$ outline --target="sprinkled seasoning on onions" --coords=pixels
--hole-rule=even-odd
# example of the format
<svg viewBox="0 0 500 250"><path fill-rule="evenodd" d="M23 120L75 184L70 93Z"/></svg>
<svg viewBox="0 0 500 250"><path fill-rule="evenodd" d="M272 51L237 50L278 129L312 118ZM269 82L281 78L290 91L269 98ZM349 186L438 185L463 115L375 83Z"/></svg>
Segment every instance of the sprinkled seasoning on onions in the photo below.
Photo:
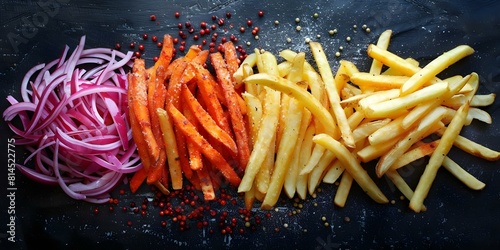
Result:
<svg viewBox="0 0 500 250"><path fill-rule="evenodd" d="M39 64L28 71L21 83L21 101L16 100L13 96L6 97L11 105L4 111L3 118L14 133L21 138L16 140L17 145L24 145L31 153L22 164L16 164L21 173L34 180L46 184L58 184L66 194L75 199L96 203L104 203L109 201L109 192L113 189L126 173L132 173L141 168L140 160L135 151L136 147L133 142L127 116L127 90L126 68L132 65L132 51L126 54L109 48L95 48L85 49L85 35L72 53L68 58L69 46L65 47L61 57L46 64Z"/></svg>

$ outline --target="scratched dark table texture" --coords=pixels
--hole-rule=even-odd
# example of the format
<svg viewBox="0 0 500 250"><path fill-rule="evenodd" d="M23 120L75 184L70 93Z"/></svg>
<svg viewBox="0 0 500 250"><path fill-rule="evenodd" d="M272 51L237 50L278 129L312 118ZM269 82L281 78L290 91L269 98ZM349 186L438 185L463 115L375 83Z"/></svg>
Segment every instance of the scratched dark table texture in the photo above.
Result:
<svg viewBox="0 0 500 250"><path fill-rule="evenodd" d="M86 35L86 47L112 47L117 43L122 43L122 51L127 50L130 42L144 43L146 47L143 57L152 65L152 59L160 50L150 41L142 41L142 34L161 36L166 33L176 36L178 32L177 23L189 21L194 24L204 21L212 23L211 16L224 17L227 11L233 15L226 22L227 33L219 29L223 35L236 34L245 49L262 48L276 54L284 48L308 52L305 37L320 41L324 47L334 70L339 66L339 59L351 60L361 69L366 70L370 62L366 55L366 48L369 43L375 43L379 34L386 29L392 29L394 33L389 49L403 57L413 57L424 65L441 53L460 44L470 44L477 52L445 71L440 77L478 72L481 83L479 93L499 93L500 84L500 1L408 1L398 0L376 1L255 1L216 0L212 1L123 1L43 0L37 1L1 0L0 5L0 104L2 113L8 104L4 97L9 95L19 96L20 81L28 69L39 63L57 59L65 44L75 47L81 36ZM292 200L283 199L255 231L229 235L220 235L215 221L210 221L214 233L192 227L181 233L171 221L164 229L157 209L150 207L146 217L129 212L122 212L120 207L154 196L148 187L143 187L136 194L119 195L116 190L112 195L120 200L114 212L110 212L107 205L96 205L70 199L57 187L43 186L23 177L19 172L16 176L16 244L7 241L7 171L0 171L0 249L37 249L44 245L49 249L340 249L500 249L500 163L478 159L455 149L449 154L463 167L487 185L483 191L472 191L444 170L440 170L428 197L425 201L428 211L417 214L408 209L408 201L399 199L401 194L384 178L374 180L394 204L380 205L375 203L355 184L344 208L334 207L332 202L336 187L329 185L321 185L322 192L302 202L301 213L291 216L287 214L295 209ZM475 122L463 130L462 134L496 150L500 150L500 103L497 99L494 104L484 108L494 117L491 125ZM402 173L411 186L415 186L425 162L421 162ZM259 40L253 38L248 31L241 35L237 29L250 18L260 27ZM13 136L3 121L1 127L2 166L6 166L7 139ZM230 215L238 216L237 208L243 206L242 200L238 198L238 205L222 207L216 203L210 203L215 210L229 210ZM26 156L21 147L16 147L16 161L22 162ZM301 19L302 31L295 31L297 17ZM345 47L340 58L333 56L340 46ZM360 29L363 23L372 29L369 34ZM364 165L372 176L374 163ZM256 203L254 214L265 216ZM335 28L339 31L335 36L329 36L328 31ZM151 14L158 16L155 22L148 20ZM330 226L324 227L323 216L328 220ZM260 9L266 13L262 18L257 15ZM176 10L182 14L177 20L174 16ZM93 211L97 207L101 210L96 216ZM320 14L316 20L312 17L314 13ZM344 41L347 36L351 36L351 42ZM130 219L132 226L126 224Z"/></svg>

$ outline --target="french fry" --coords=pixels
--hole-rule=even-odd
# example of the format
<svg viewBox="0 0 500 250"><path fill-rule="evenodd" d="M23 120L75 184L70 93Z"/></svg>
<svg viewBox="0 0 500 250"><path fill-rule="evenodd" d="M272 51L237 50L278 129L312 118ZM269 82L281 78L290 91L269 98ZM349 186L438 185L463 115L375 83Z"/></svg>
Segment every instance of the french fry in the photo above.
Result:
<svg viewBox="0 0 500 250"><path fill-rule="evenodd" d="M439 168L442 164L446 155L449 151L453 144L453 142L460 132L465 123L469 107L469 103L466 103L458 110L456 116L452 120L443 134L440 142L433 153L418 183L413 196L410 201L410 208L416 212L422 211L422 204L430 189Z"/></svg>
<svg viewBox="0 0 500 250"><path fill-rule="evenodd" d="M333 152L349 173L360 186L372 199L378 203L388 203L388 200L375 183L361 166L357 160L346 147L339 142L334 139L330 136L326 134L319 134L313 137L313 141L321 145L329 150Z"/></svg>
<svg viewBox="0 0 500 250"><path fill-rule="evenodd" d="M274 167L275 163L276 143L276 135L275 133L271 139L270 137L270 146L267 154L263 156L264 160L261 165L257 174L254 181L254 185L256 186L256 191L260 194L262 194L262 199L258 199L262 202L264 198L264 196L267 192L271 181L271 177Z"/></svg>
<svg viewBox="0 0 500 250"><path fill-rule="evenodd" d="M276 91L267 91L266 103L264 103L262 120L258 135L252 151L241 183L238 188L238 192L245 192L249 191L260 168L269 150L273 146L270 139L274 137L277 129L280 99L280 93ZM248 76L245 81L249 78Z"/></svg>
<svg viewBox="0 0 500 250"><path fill-rule="evenodd" d="M334 160L330 165L328 168L328 169L323 178L323 182L326 183L330 184L334 184L342 174L344 172L345 168L342 166L340 161L336 160Z"/></svg>
<svg viewBox="0 0 500 250"><path fill-rule="evenodd" d="M461 181L471 189L476 190L480 190L484 189L485 185L486 184L482 182L477 179L469 173L462 168L455 162L447 156L446 156L443 161L442 166L455 176L455 177Z"/></svg>
<svg viewBox="0 0 500 250"><path fill-rule="evenodd" d="M387 50L388 47L390 43L390 39L392 35L392 30L385 30L385 31L381 33L379 37L377 42L377 46L381 49L383 49ZM383 64L379 61L374 59L372 62L369 72L371 74L376 75L380 75L382 70Z"/></svg>
<svg viewBox="0 0 500 250"><path fill-rule="evenodd" d="M386 175L401 193L409 200L413 197L414 191L410 188L406 182L396 170L390 170L386 172ZM427 208L423 204L422 207L422 211L426 211Z"/></svg>
<svg viewBox="0 0 500 250"><path fill-rule="evenodd" d="M420 141L429 130L435 127L434 125L438 123L442 118L447 110L438 107L430 112L426 117L422 119L418 126L413 129L388 152L381 157L377 164L376 169L377 176L380 177L391 167L393 163L411 147L416 141Z"/></svg>
<svg viewBox="0 0 500 250"><path fill-rule="evenodd" d="M261 208L266 209L272 208L276 203L278 199L285 180L287 169L291 159L291 155L294 151L294 148L298 138L299 132L297 128L300 127L302 117L302 113L303 105L295 99L291 98L289 101L289 111L284 125L283 136L279 146L273 171L270 184L263 202L262 203Z"/></svg>
<svg viewBox="0 0 500 250"><path fill-rule="evenodd" d="M163 136L167 158L169 173L171 177L172 187L174 189L178 189L182 188L183 184L182 171L176 138L174 130L174 126L166 110L158 107L157 112Z"/></svg>
<svg viewBox="0 0 500 250"><path fill-rule="evenodd" d="M423 68L410 77L410 78L401 88L401 95L405 96L418 90L422 85L431 80L439 73L461 59L465 57L474 53L474 49L467 45L460 45L451 50L444 53L432 61Z"/></svg>
<svg viewBox="0 0 500 250"><path fill-rule="evenodd" d="M342 138L347 146L354 149L355 145L354 140L352 136L352 131L348 125L347 118L340 104L340 99L339 94L336 89L335 80L333 76L332 72L325 54L322 47L320 43L314 42L310 42L309 44L314 58L316 62L321 76L326 87L331 107L335 116L337 124L339 128ZM329 135L334 136L334 133Z"/></svg>
<svg viewBox="0 0 500 250"><path fill-rule="evenodd" d="M391 169L394 170L398 169L407 165L414 161L415 161L429 155L433 153L438 144L440 140L436 140L428 143L417 143L420 144L416 147L407 151L392 164Z"/></svg>
<svg viewBox="0 0 500 250"><path fill-rule="evenodd" d="M234 81L234 73L238 70L239 66L239 61L234 44L230 41L227 42L223 43L222 47L223 45L224 56L227 66L227 68L231 77L232 81Z"/></svg>
<svg viewBox="0 0 500 250"><path fill-rule="evenodd" d="M472 155L491 161L495 161L500 159L500 152L491 149L475 142L460 135L458 135L454 140L454 146ZM440 136L443 136L445 129L441 129L435 132Z"/></svg>
<svg viewBox="0 0 500 250"><path fill-rule="evenodd" d="M408 76L404 76L382 75L374 75L370 73L363 72L359 72L354 74L350 77L350 81L361 88L366 88L370 89L379 90L391 89L400 88L409 78Z"/></svg>
<svg viewBox="0 0 500 250"><path fill-rule="evenodd" d="M353 177L347 172L343 172L340 182L334 197L334 204L339 207L344 207L349 193L353 182Z"/></svg>
<svg viewBox="0 0 500 250"><path fill-rule="evenodd" d="M271 88L285 93L302 102L305 107L311 111L314 115L320 122L325 132L326 133L334 135L336 134L336 126L331 115L328 110L324 108L318 100L314 98L311 94L302 88L292 83L286 79L271 75L263 73L259 73L248 77L243 81L247 83L263 85Z"/></svg>
<svg viewBox="0 0 500 250"><path fill-rule="evenodd" d="M190 166L192 170L199 170L203 168L203 161L201 151L197 148L195 144L190 141L186 141L186 146L188 151L189 159ZM192 109L186 106L188 105L183 105L183 112L182 112L188 121L195 127L198 132L199 130L199 125L200 123L194 113ZM186 85L183 85L183 91L187 89ZM186 91L190 92L189 90Z"/></svg>
<svg viewBox="0 0 500 250"><path fill-rule="evenodd" d="M415 107L417 104L421 103L437 98L448 90L448 82L439 82L439 83L433 84L411 93L405 96L401 96L401 97L374 104L369 106L364 109L365 116L369 118L384 118L397 116L403 114L408 111L408 109Z"/></svg>
<svg viewBox="0 0 500 250"><path fill-rule="evenodd" d="M201 189L204 196L204 200L206 201L213 200L216 198L214 188L207 168L201 168L196 171L196 173L200 181Z"/></svg>

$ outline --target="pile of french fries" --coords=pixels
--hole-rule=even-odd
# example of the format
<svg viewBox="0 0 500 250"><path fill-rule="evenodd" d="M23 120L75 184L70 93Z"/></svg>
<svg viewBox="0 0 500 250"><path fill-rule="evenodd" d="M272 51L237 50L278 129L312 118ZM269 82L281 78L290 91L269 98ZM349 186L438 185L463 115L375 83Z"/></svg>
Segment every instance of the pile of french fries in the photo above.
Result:
<svg viewBox="0 0 500 250"><path fill-rule="evenodd" d="M224 53L218 52L210 54L208 50L202 50L195 46L190 47L185 56L173 59L173 38L166 34L163 39L163 46L158 60L151 68L146 68L144 60L139 58L134 61L132 71L128 76L128 94L129 118L134 141L137 145L143 168L132 176L130 183L131 190L135 193L144 181L155 186L164 193L170 193L170 188L178 190L183 188L186 180L203 193L205 200L215 200L215 192L224 181L235 187L240 184L242 175L250 155L250 148L246 120L246 106L240 94L233 83L233 75L238 68L239 63L234 45L230 41L223 45ZM204 66L209 59L215 71L215 76Z"/></svg>
<svg viewBox="0 0 500 250"><path fill-rule="evenodd" d="M460 136L460 130L474 119L488 123L492 122L491 116L479 107L493 104L496 94L476 95L479 83L478 75L473 72L465 76L459 75L444 79L437 78L439 73L475 51L470 46L462 45L444 53L422 67L413 58L402 58L388 50L392 31L388 30L381 34L376 44L369 44L367 54L373 61L369 72L360 72L353 62L341 60L337 72L333 73L321 44L314 42L309 43L316 67L306 61L304 52L284 50L278 54L285 60L279 63L277 57L266 51L256 50L245 59L233 75L236 89L244 85L243 98L246 104L251 152L237 192L244 192L246 207L251 208L256 200L260 201L262 210L274 207L283 190L289 198L297 196L303 199L314 193L320 182L339 183L333 202L343 208L354 180L376 203L388 203L387 199L361 164L378 159L375 172L378 177L387 176L409 201L409 207L416 212L425 211L424 200L428 194L438 170L442 166L473 190L483 189L485 184L474 177L447 156L451 147L455 146L473 155L492 161L500 159L500 153ZM416 160L426 156L430 157L417 186L413 190L404 180L397 170Z"/></svg>

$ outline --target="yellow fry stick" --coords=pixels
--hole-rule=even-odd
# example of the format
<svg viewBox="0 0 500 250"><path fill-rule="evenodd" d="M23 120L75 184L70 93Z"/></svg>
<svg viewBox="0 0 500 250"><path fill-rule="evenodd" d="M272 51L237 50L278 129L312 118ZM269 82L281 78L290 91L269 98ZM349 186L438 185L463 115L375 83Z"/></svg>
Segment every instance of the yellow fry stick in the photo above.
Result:
<svg viewBox="0 0 500 250"><path fill-rule="evenodd" d="M344 207L349 193L353 182L353 177L348 173L350 172L343 172L341 179L334 198L334 203L335 205L340 207Z"/></svg>
<svg viewBox="0 0 500 250"><path fill-rule="evenodd" d="M335 135L336 133L336 126L334 122L333 118L326 108L321 105L318 100L314 98L311 94L298 85L292 83L286 79L271 75L263 73L259 73L248 77L243 81L247 83L263 85L268 87L282 92L290 96L299 100L318 120L321 124L326 134ZM277 102L279 105L279 100Z"/></svg>
<svg viewBox="0 0 500 250"><path fill-rule="evenodd" d="M432 61L423 68L414 74L401 88L401 95L405 96L419 89L422 85L431 80L438 74L442 71L458 61L463 58L474 53L474 49L467 45L459 45L453 49L444 53Z"/></svg>
<svg viewBox="0 0 500 250"><path fill-rule="evenodd" d="M411 199L414 193L413 191L406 182L396 170L390 170L386 172L386 175L401 193L409 200ZM426 207L422 204L422 211L426 211Z"/></svg>
<svg viewBox="0 0 500 250"><path fill-rule="evenodd" d="M272 208L278 200L287 174L286 172L294 151L295 145L297 143L297 139L299 135L299 128L301 124L302 114L301 110L304 107L295 99L290 97L289 107L290 111L287 117L284 125L283 134L276 157L276 160L272 175L270 184L263 202L262 203L261 208L267 210Z"/></svg>
<svg viewBox="0 0 500 250"><path fill-rule="evenodd" d="M423 88L407 95L368 106L364 111L367 118L383 118L392 117L403 114L404 112L420 103L423 103L427 101L432 100L440 96L448 90L448 82L440 82Z"/></svg>
<svg viewBox="0 0 500 250"><path fill-rule="evenodd" d="M459 134L466 121L468 111L469 107L469 103L465 103L458 111L444 132L440 142L430 158L429 162L426 166L423 174L422 174L415 190L414 196L410 199L410 208L416 212L420 212L422 209L422 205L425 198L427 196L439 168L442 164L445 157L451 148L455 139Z"/></svg>
<svg viewBox="0 0 500 250"><path fill-rule="evenodd" d="M388 47L390 42L390 39L392 35L392 30L385 30L385 31L381 33L378 39L377 44L379 48L387 50ZM379 60L374 59L372 62L369 72L371 74L376 75L380 75L383 65Z"/></svg>
<svg viewBox="0 0 500 250"><path fill-rule="evenodd" d="M393 163L407 151L414 143L423 139L425 134L431 129L441 120L444 115L446 111L445 109L438 107L432 111L425 117L421 121L418 126L413 129L388 152L381 157L377 164L376 169L377 176L380 177L391 167Z"/></svg>
<svg viewBox="0 0 500 250"><path fill-rule="evenodd" d="M462 136L458 135L455 139L454 142L454 146L455 146L470 154L491 161L495 161L500 159L500 152L491 149ZM445 130L441 129L435 132L439 135L441 136L443 135Z"/></svg>
<svg viewBox="0 0 500 250"><path fill-rule="evenodd" d="M335 80L326 56L322 47L320 43L316 42L310 42L309 44L314 58L318 67L318 69L325 85L326 89L330 102L331 108L333 111L338 126L340 130L341 136L344 141L345 145L351 148L355 148L355 145L351 130L348 124L346 116L340 104L340 97L338 92L336 88Z"/></svg>
<svg viewBox="0 0 500 250"><path fill-rule="evenodd" d="M173 127L174 126L166 110L159 108L156 111L158 115L161 130L163 135L163 139L165 146L166 153L169 171L171 176L172 184L172 188L176 190L181 189L183 185L182 180L183 179L181 167L179 159L179 154L178 152L176 139Z"/></svg>
<svg viewBox="0 0 500 250"><path fill-rule="evenodd" d="M327 149L331 151L335 154L337 158L360 186L373 200L379 203L388 203L389 201L386 197L377 186L360 164L354 155L342 144L334 139L330 136L326 134L319 134L313 137L313 142L320 144Z"/></svg>
<svg viewBox="0 0 500 250"><path fill-rule="evenodd" d="M465 170L458 165L458 164L448 157L445 157L443 161L443 167L446 169L466 185L470 188L474 190L480 190L484 189L485 185L486 184L482 182L477 179Z"/></svg>
<svg viewBox="0 0 500 250"><path fill-rule="evenodd" d="M266 92L266 101L263 108L263 116L258 135L245 170L245 173L238 188L238 192L244 192L249 191L260 168L268 152L270 147L272 147L270 138L274 137L276 132L279 114L280 96L280 92L271 90ZM244 81L247 82L247 79L261 74L256 74L245 79Z"/></svg>

